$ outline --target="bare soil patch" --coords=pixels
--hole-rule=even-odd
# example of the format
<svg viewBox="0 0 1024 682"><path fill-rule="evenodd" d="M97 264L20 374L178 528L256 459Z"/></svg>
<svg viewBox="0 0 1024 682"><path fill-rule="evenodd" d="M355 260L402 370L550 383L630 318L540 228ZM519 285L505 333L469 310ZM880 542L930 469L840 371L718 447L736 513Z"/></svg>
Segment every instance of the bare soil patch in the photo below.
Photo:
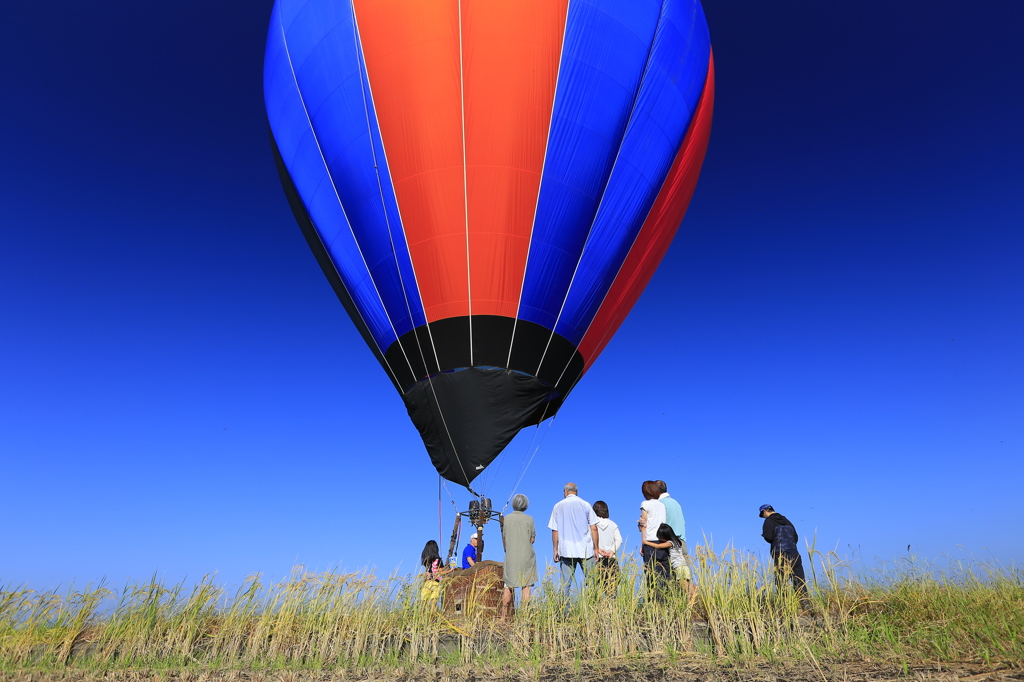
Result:
<svg viewBox="0 0 1024 682"><path fill-rule="evenodd" d="M754 682L1024 682L1024 670L1001 664L966 663L902 665L876 662L854 662L810 664L801 662L782 664L753 663L740 666L703 662L697 663L655 664L649 666L635 665L590 667L585 665L577 669L548 668L533 674L510 670L502 674L480 674L464 670L423 670L405 675L362 673L357 671L259 670L211 670L207 671L129 670L92 671L70 669L56 672L26 671L0 672L0 682L583 682Z"/></svg>

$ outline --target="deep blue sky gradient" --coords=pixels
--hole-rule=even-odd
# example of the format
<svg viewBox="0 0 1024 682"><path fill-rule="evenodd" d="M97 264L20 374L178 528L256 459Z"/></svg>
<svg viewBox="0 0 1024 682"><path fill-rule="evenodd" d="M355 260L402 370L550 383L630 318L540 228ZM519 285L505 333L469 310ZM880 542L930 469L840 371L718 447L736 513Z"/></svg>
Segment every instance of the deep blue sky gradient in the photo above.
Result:
<svg viewBox="0 0 1024 682"><path fill-rule="evenodd" d="M565 480L576 480L585 500L606 499L633 547L641 481L664 477L685 508L691 545L703 536L763 553L756 506L771 502L819 545L868 562L912 552L1024 560L1020 491L1024 482L1024 56L1019 39L1024 7L1018 0L840 3L708 1L706 7L716 59L717 97L711 144L694 200L672 249L627 322L555 420L521 485L542 528ZM2 467L0 582L49 587L75 579L196 578L215 570L229 583L257 570L281 576L293 565L412 571L424 540L437 536L437 479L399 397L351 325L295 226L271 160L260 87L269 1L151 3L114 1L14 3L0 29L0 128L5 132L0 175L0 456ZM524 432L481 480L500 506L509 495L533 434ZM444 494L444 546L453 508ZM551 543L543 533L538 547L548 559Z"/></svg>

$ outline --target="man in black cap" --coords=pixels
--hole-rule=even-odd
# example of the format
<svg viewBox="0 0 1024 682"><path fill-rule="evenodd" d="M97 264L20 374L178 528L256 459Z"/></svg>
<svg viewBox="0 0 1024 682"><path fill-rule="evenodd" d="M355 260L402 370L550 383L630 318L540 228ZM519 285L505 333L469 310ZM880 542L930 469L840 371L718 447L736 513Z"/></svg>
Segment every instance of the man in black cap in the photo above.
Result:
<svg viewBox="0 0 1024 682"><path fill-rule="evenodd" d="M798 534L792 523L783 515L775 511L771 505L764 504L759 509L759 516L764 518L762 536L770 545L770 552L774 562L777 582L780 586L784 582L787 576L791 576L793 586L801 596L806 595L806 584L801 555L797 546Z"/></svg>

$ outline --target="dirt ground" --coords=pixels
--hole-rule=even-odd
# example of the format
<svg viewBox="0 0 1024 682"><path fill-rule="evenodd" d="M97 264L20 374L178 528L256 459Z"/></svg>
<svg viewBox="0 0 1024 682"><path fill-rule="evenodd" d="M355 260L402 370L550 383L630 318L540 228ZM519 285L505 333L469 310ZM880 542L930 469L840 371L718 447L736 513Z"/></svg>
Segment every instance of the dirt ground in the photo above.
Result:
<svg viewBox="0 0 1024 682"><path fill-rule="evenodd" d="M566 670L552 668L530 675L510 671L498 676L468 674L464 671L423 671L419 674L399 677L337 671L173 671L125 670L101 672L70 670L59 672L0 672L0 682L528 682L859 682L1024 682L1024 670L1007 666L960 663L907 666L866 662L849 662L836 664L752 664L741 667L703 663L679 663L669 666L637 666Z"/></svg>

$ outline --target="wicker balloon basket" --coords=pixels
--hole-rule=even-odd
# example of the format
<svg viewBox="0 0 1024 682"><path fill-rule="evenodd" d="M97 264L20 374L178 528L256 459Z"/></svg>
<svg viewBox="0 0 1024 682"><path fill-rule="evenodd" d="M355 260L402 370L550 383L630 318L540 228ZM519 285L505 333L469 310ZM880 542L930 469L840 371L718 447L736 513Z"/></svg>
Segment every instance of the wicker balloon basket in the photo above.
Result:
<svg viewBox="0 0 1024 682"><path fill-rule="evenodd" d="M504 585L503 580L503 563L489 560L480 562L469 569L457 569L442 580L442 612L449 617L457 616L495 618L499 616Z"/></svg>

